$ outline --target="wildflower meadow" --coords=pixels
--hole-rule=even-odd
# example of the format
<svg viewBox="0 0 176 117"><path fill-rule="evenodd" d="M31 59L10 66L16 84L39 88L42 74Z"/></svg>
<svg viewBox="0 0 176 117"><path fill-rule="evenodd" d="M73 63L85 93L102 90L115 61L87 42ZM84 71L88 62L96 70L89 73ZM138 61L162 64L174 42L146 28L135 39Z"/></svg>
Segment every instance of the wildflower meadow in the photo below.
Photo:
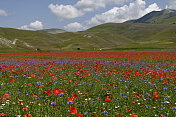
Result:
<svg viewBox="0 0 176 117"><path fill-rule="evenodd" d="M176 52L60 52L56 53L0 53L0 116L17 117L94 117L172 117L176 117Z"/></svg>

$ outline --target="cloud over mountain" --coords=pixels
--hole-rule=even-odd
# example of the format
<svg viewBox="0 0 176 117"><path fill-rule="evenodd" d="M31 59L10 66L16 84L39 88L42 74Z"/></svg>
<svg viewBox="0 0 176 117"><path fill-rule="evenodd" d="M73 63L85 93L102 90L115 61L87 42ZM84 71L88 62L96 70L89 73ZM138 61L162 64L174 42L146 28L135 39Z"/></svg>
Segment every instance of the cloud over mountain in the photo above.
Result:
<svg viewBox="0 0 176 117"><path fill-rule="evenodd" d="M115 7L111 9L110 10L100 14L97 14L88 21L86 21L87 23L87 25L92 26L104 23L112 22L117 23L121 23L128 20L135 19L139 18L148 13L152 11L157 11L161 10L156 3L154 3L150 5L147 8L146 6L146 2L143 0L135 0L135 1L131 3L127 6L128 5L125 5L121 7Z"/></svg>
<svg viewBox="0 0 176 117"><path fill-rule="evenodd" d="M19 29L28 30L39 30L43 29L43 25L41 21L37 21L33 22L29 23L31 24L21 26Z"/></svg>
<svg viewBox="0 0 176 117"><path fill-rule="evenodd" d="M75 23L71 23L63 27L66 29L66 30L75 32L76 31L80 31L85 29L86 28L79 23L77 22L73 22Z"/></svg>

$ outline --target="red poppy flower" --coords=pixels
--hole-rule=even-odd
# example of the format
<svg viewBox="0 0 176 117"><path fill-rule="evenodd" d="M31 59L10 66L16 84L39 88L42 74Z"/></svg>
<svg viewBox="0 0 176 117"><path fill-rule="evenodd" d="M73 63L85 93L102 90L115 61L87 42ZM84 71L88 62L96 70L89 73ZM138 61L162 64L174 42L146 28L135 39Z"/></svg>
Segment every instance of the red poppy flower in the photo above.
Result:
<svg viewBox="0 0 176 117"><path fill-rule="evenodd" d="M32 117L32 115L27 113L27 114L23 116L25 117Z"/></svg>
<svg viewBox="0 0 176 117"><path fill-rule="evenodd" d="M70 107L70 114L76 114L77 112L77 111L76 107L72 107L74 106Z"/></svg>
<svg viewBox="0 0 176 117"><path fill-rule="evenodd" d="M0 96L0 100L4 101L2 100L4 100L3 97Z"/></svg>
<svg viewBox="0 0 176 117"><path fill-rule="evenodd" d="M54 95L59 95L60 93L58 88L55 88L54 93Z"/></svg>
<svg viewBox="0 0 176 117"><path fill-rule="evenodd" d="M8 94L4 94L4 95L8 100L10 97L10 95Z"/></svg>
<svg viewBox="0 0 176 117"><path fill-rule="evenodd" d="M158 98L159 96L158 97L157 92L154 92L154 97Z"/></svg>
<svg viewBox="0 0 176 117"><path fill-rule="evenodd" d="M142 96L138 93L136 93L137 98L140 98Z"/></svg>
<svg viewBox="0 0 176 117"><path fill-rule="evenodd" d="M113 83L111 83L110 86L115 87L115 84Z"/></svg>
<svg viewBox="0 0 176 117"><path fill-rule="evenodd" d="M27 84L30 86L33 84L29 83Z"/></svg>
<svg viewBox="0 0 176 117"><path fill-rule="evenodd" d="M78 98L77 94L73 94L73 98L76 98L74 99Z"/></svg>
<svg viewBox="0 0 176 117"><path fill-rule="evenodd" d="M33 97L38 97L37 94L38 93L33 93Z"/></svg>
<svg viewBox="0 0 176 117"><path fill-rule="evenodd" d="M68 97L68 100L71 101L72 101L72 97Z"/></svg>
<svg viewBox="0 0 176 117"><path fill-rule="evenodd" d="M137 114L136 116L134 112L131 116L132 117L138 117Z"/></svg>
<svg viewBox="0 0 176 117"><path fill-rule="evenodd" d="M111 99L107 97L105 100L105 102L107 102L111 103Z"/></svg>
<svg viewBox="0 0 176 117"><path fill-rule="evenodd" d="M88 91L86 94L85 92L85 95L89 95Z"/></svg>
<svg viewBox="0 0 176 117"><path fill-rule="evenodd" d="M11 80L10 83L13 83L14 81L15 80Z"/></svg>
<svg viewBox="0 0 176 117"><path fill-rule="evenodd" d="M65 93L66 92L69 90L65 89Z"/></svg>
<svg viewBox="0 0 176 117"><path fill-rule="evenodd" d="M54 107L57 111L57 106L55 106Z"/></svg>
<svg viewBox="0 0 176 117"><path fill-rule="evenodd" d="M50 95L51 95L51 91L49 90L47 90L47 94Z"/></svg>
<svg viewBox="0 0 176 117"><path fill-rule="evenodd" d="M8 116L6 114L2 113L1 112L1 116Z"/></svg>
<svg viewBox="0 0 176 117"><path fill-rule="evenodd" d="M80 113L76 115L78 116L76 117L82 117L84 116Z"/></svg>
<svg viewBox="0 0 176 117"><path fill-rule="evenodd" d="M119 114L116 116L121 117L123 116Z"/></svg>
<svg viewBox="0 0 176 117"><path fill-rule="evenodd" d="M24 107L23 110L26 111L29 109L26 107Z"/></svg>
<svg viewBox="0 0 176 117"><path fill-rule="evenodd" d="M101 112L104 112L106 110L102 109Z"/></svg>

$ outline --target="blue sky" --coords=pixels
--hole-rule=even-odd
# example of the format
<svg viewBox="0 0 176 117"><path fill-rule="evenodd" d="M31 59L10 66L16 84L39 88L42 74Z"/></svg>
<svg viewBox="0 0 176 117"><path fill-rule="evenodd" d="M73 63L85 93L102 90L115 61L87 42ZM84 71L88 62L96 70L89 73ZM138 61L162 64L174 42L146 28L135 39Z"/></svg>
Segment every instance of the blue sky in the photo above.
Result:
<svg viewBox="0 0 176 117"><path fill-rule="evenodd" d="M7 27L23 29L28 30L34 30L50 28L57 28L64 29L68 31L75 31L84 30L93 26L105 23L111 22L120 23L132 19L136 19L154 10L158 11L166 8L166 6L173 9L176 9L176 0L0 0L0 27Z"/></svg>

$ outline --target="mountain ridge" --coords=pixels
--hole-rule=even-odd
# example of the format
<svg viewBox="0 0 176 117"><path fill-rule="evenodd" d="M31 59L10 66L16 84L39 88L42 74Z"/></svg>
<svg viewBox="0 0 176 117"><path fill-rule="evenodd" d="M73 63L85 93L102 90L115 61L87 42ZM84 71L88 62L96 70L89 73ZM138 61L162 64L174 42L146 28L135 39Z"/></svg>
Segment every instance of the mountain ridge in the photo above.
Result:
<svg viewBox="0 0 176 117"><path fill-rule="evenodd" d="M163 24L171 24L176 23L176 10L170 9L163 9L165 10L157 11L153 11L147 14L140 18L139 19L126 21L125 23L148 23ZM172 19L170 22L166 22L171 19Z"/></svg>

